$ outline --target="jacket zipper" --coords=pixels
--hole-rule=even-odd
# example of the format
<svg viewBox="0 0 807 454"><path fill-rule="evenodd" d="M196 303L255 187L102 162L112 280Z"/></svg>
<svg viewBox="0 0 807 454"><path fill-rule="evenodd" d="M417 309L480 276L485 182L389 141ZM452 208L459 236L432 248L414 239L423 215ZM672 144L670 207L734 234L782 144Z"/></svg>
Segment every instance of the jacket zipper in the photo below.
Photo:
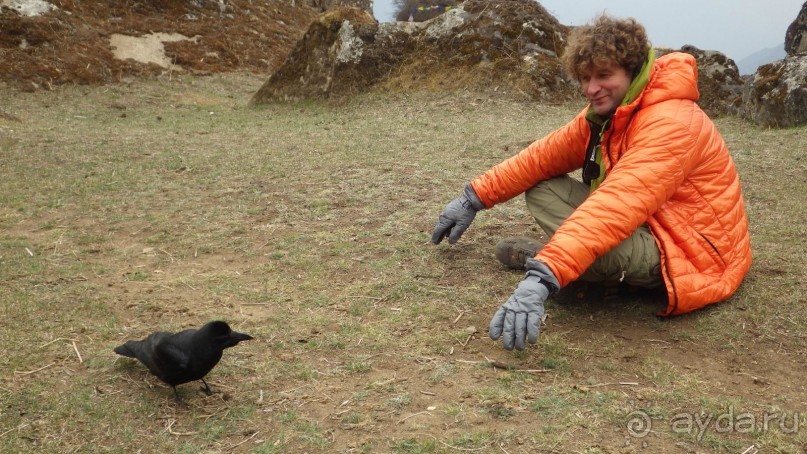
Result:
<svg viewBox="0 0 807 454"><path fill-rule="evenodd" d="M726 266L726 263L724 259L718 250L713 243L700 232L696 231L697 234L712 248L715 253L720 259L720 260L724 267Z"/></svg>

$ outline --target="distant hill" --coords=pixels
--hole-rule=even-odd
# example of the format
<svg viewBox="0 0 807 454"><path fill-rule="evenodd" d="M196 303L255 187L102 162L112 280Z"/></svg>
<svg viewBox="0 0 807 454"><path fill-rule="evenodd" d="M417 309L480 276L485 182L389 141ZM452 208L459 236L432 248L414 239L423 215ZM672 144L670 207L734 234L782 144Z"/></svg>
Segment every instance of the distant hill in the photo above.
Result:
<svg viewBox="0 0 807 454"><path fill-rule="evenodd" d="M760 50L736 62L741 75L749 75L755 73L758 67L771 62L785 58L784 43L777 46Z"/></svg>

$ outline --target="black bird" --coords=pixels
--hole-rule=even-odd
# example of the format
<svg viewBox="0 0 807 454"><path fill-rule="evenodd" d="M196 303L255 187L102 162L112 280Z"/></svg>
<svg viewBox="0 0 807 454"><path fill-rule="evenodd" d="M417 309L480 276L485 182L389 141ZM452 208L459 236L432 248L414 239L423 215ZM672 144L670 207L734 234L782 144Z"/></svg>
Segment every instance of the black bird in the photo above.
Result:
<svg viewBox="0 0 807 454"><path fill-rule="evenodd" d="M211 321L199 329L189 329L174 334L166 332L156 332L141 340L131 340L113 349L116 354L137 359L147 367L151 373L173 388L177 401L181 402L175 386L200 379L205 385L204 390L207 395L212 395L211 390L204 378L220 360L224 349L235 346L241 341L254 339L249 335L233 331L225 321Z"/></svg>

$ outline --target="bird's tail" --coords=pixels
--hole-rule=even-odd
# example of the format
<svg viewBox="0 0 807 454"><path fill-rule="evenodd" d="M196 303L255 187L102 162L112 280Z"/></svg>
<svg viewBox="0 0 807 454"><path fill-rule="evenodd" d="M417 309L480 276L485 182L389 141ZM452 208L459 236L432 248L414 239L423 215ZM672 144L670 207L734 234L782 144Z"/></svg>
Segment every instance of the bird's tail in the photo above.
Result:
<svg viewBox="0 0 807 454"><path fill-rule="evenodd" d="M136 353L138 345L138 341L128 341L121 345L114 348L114 352L120 355L133 358L137 357Z"/></svg>

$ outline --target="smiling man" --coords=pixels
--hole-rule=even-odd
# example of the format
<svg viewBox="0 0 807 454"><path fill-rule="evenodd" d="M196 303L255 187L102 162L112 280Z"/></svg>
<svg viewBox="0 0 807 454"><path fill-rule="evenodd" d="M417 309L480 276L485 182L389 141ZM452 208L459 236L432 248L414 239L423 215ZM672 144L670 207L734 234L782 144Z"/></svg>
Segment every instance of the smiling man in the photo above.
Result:
<svg viewBox="0 0 807 454"><path fill-rule="evenodd" d="M528 209L550 240L545 244L526 238L506 238L496 245L496 257L508 267L527 271L512 296L497 310L490 323L490 338L502 338L504 349L522 349L538 340L545 300L559 289L576 280L612 285L621 282L647 288L665 287L669 303L663 315L682 314L726 299L736 291L752 263L747 219L736 169L726 145L713 123L695 102L698 98L696 62L690 54L674 52L656 59L644 28L633 19L616 19L603 15L588 25L574 28L562 58L566 71L578 81L590 104L570 122L468 183L461 196L446 205L433 231L432 242L437 244L447 237L450 245L457 241L479 212L524 193ZM582 168L582 182L566 174Z"/></svg>

